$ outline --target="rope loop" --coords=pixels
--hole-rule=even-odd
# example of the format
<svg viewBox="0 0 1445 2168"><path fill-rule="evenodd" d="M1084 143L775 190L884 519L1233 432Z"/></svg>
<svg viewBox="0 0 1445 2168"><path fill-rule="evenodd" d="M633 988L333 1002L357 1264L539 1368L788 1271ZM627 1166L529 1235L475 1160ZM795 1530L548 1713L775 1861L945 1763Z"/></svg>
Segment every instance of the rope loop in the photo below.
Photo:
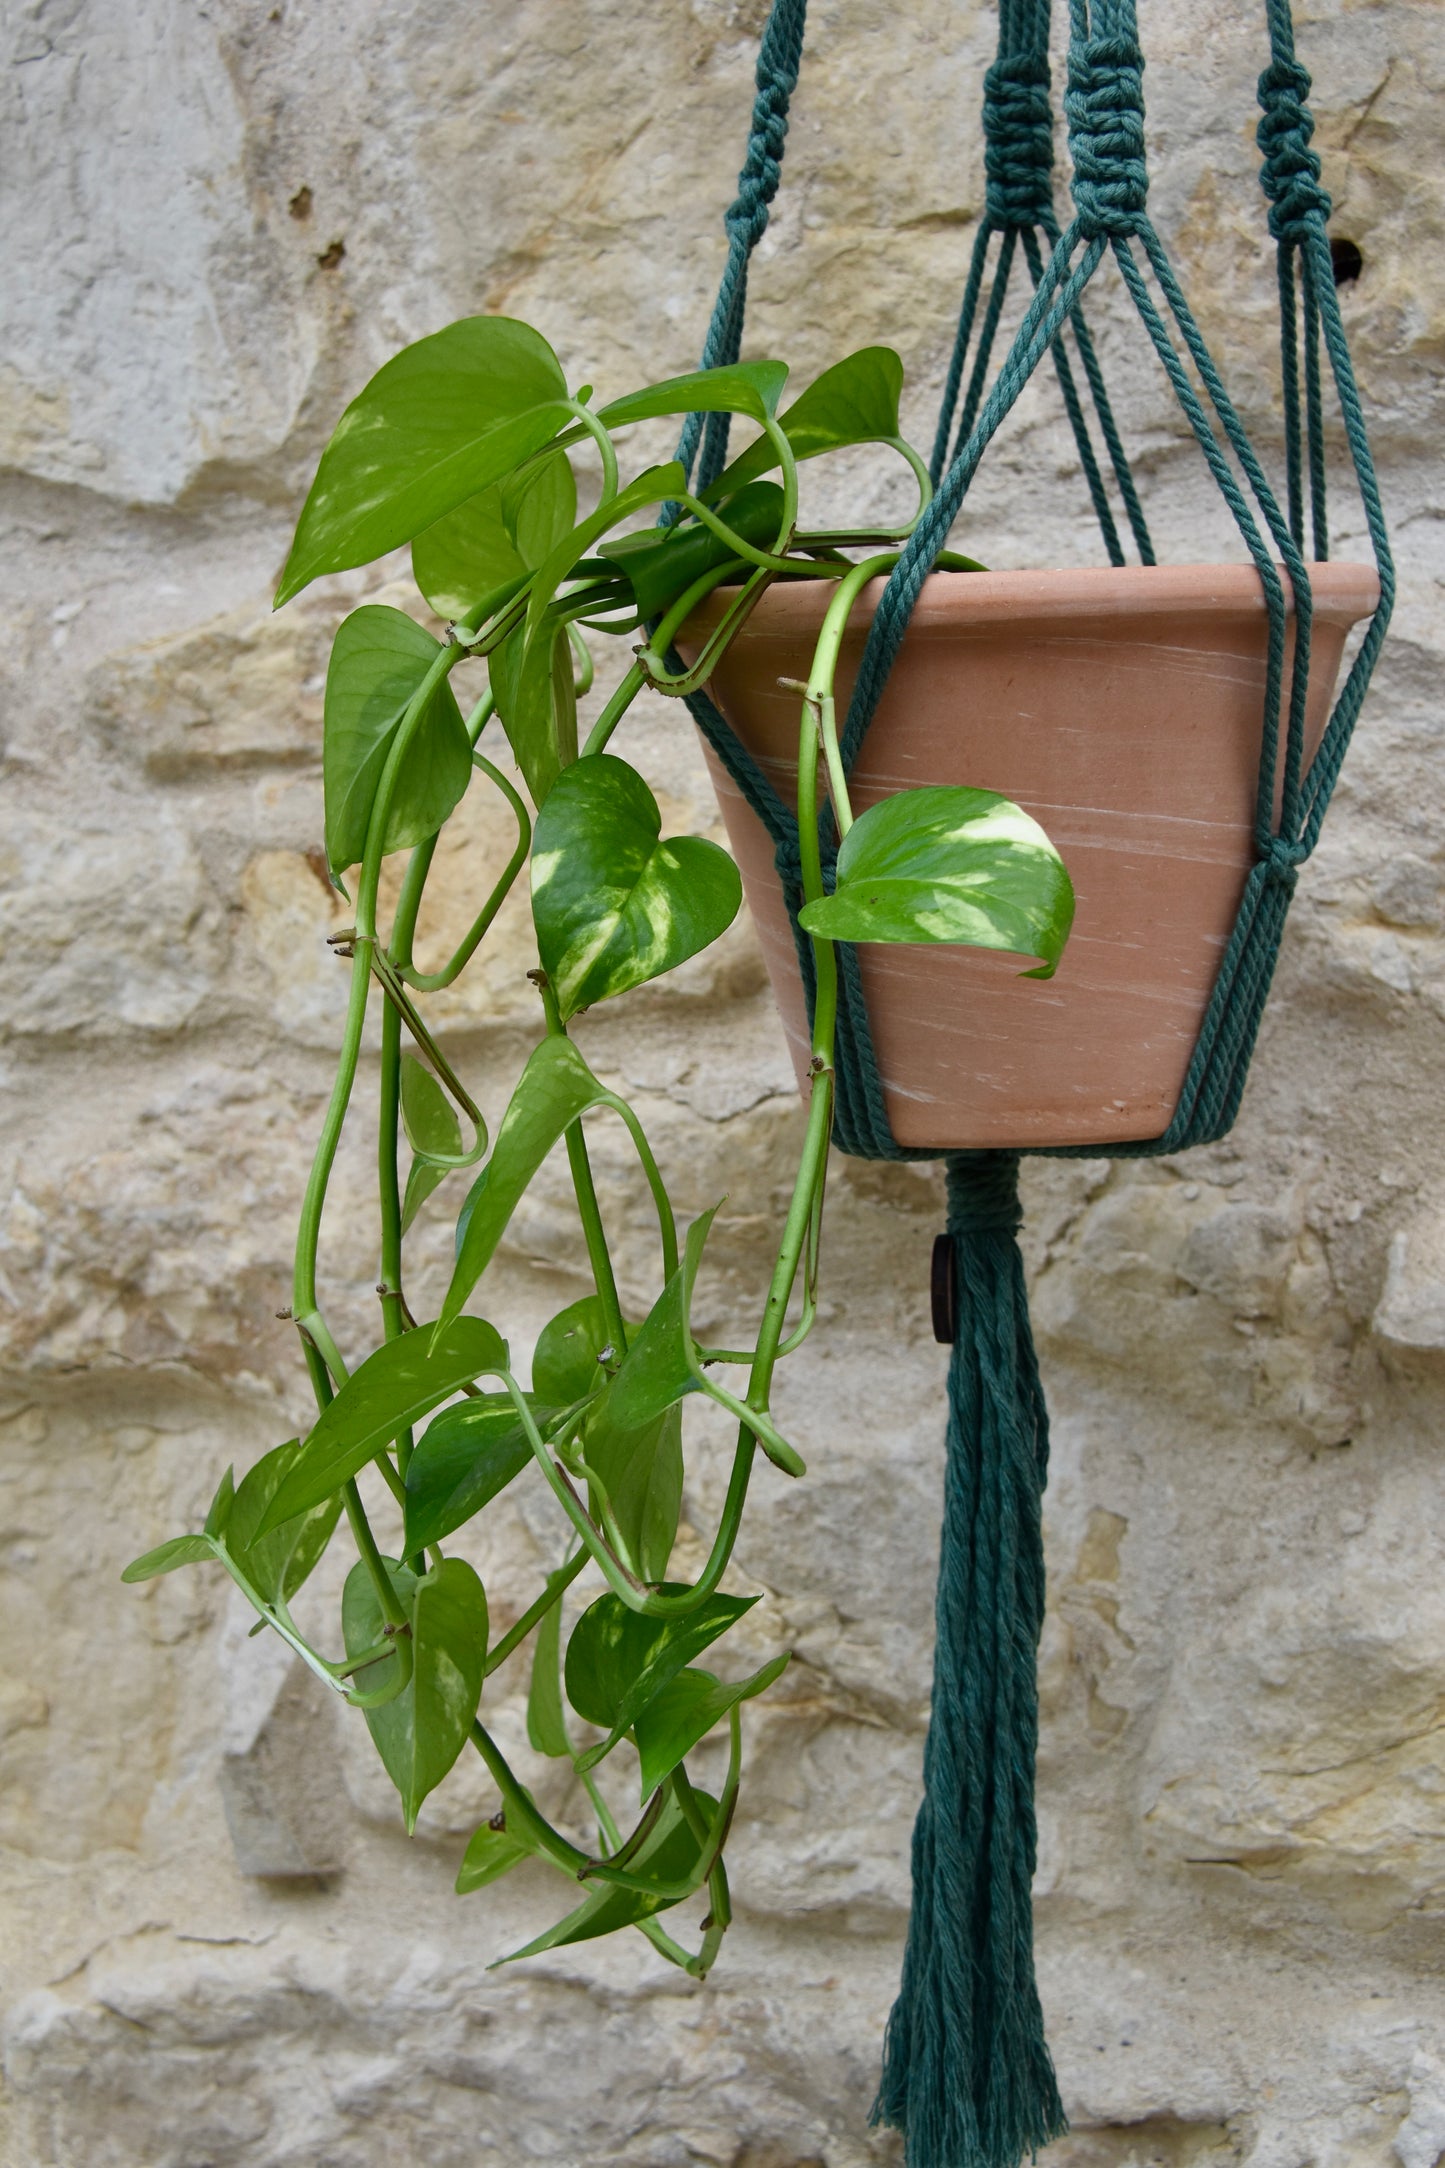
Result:
<svg viewBox="0 0 1445 2168"><path fill-rule="evenodd" d="M1027 227L1046 222L1052 213L1053 140L1050 95L1051 76L1047 56L1040 53L1001 54L985 74L983 115L985 138L986 216L995 227Z"/></svg>
<svg viewBox="0 0 1445 2168"><path fill-rule="evenodd" d="M1087 236L1125 236L1139 231L1145 221L1148 181L1145 155L1142 52L1134 38L1102 37L1076 41L1071 45L1065 105L1074 170L1073 193L1081 227Z"/></svg>
<svg viewBox="0 0 1445 2168"><path fill-rule="evenodd" d="M1312 80L1306 68L1294 59L1275 59L1258 78L1258 95L1262 110L1255 137L1262 156L1261 183L1271 205L1267 223L1277 242L1302 242L1313 217L1326 221L1332 209L1331 197L1320 184L1321 160L1310 147L1314 124L1307 102Z"/></svg>
<svg viewBox="0 0 1445 2168"><path fill-rule="evenodd" d="M1019 1153L1005 1150L950 1151L946 1160L947 1227L951 1235L962 1236L985 1232L1015 1234L1023 1222L1018 1190Z"/></svg>
<svg viewBox="0 0 1445 2168"><path fill-rule="evenodd" d="M723 218L729 240L750 252L763 235L769 221L769 207L779 185L784 145L788 123L788 108L797 70L775 67L766 71L760 62L758 73L758 91L743 170L740 175L738 194Z"/></svg>

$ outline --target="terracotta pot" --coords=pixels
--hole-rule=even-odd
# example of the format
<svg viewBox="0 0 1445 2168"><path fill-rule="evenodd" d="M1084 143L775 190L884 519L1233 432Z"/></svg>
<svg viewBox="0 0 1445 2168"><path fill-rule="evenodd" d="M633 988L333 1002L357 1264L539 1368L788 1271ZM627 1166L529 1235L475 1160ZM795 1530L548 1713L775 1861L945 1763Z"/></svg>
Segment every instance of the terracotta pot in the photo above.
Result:
<svg viewBox="0 0 1445 2168"><path fill-rule="evenodd" d="M960 947L865 945L857 952L893 1133L901 1145L936 1147L1107 1144L1159 1136L1168 1127L1253 858L1252 821L1261 739L1267 620L1259 577L1244 564L932 575L926 582L851 783L856 812L900 787L967 783L1015 798L1045 827L1068 865L1078 897L1074 931L1053 981L1023 979L1017 959ZM711 695L786 800L795 803L799 700L778 678L806 679L829 589L799 582L772 587L712 678ZM715 787L758 931L801 1086L809 1057L806 1015L792 937L766 831L710 753ZM1315 604L1308 719L1310 754L1324 731L1347 634L1379 601L1375 570L1348 562L1310 567ZM883 582L861 595L844 643L837 683L841 718ZM678 647L693 657L729 599L719 594L691 620Z"/></svg>

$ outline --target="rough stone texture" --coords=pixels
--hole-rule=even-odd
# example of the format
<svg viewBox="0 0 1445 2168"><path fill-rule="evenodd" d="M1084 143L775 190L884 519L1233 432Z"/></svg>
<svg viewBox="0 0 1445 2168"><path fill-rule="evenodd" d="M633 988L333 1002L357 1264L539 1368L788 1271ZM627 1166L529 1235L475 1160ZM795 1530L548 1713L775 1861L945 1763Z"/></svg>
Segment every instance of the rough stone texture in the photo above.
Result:
<svg viewBox="0 0 1445 2168"><path fill-rule="evenodd" d="M760 0L624 8L614 0L10 1L0 12L5 84L4 670L0 978L5 1028L0 1760L5 2168L311 2168L374 2163L860 2168L899 2157L865 2122L901 1942L928 1673L943 1360L926 1333L926 1256L940 1204L932 1170L837 1167L824 1325L785 1377L785 1411L813 1463L802 1486L764 1474L743 1548L753 1654L797 1650L788 1679L754 1712L737 1856L740 1917L715 1980L698 1990L638 1946L553 1955L501 1976L484 1967L550 1914L541 1869L461 1902L449 1890L463 1838L493 1802L474 1768L441 1788L410 1845L360 1723L327 1727L286 1665L247 1641L218 1576L196 1571L123 1592L123 1561L196 1517L227 1457L243 1467L305 1415L286 1301L290 1232L344 994L317 857L319 692L330 628L378 579L334 580L273 621L266 601L308 473L338 407L396 345L478 307L533 318L577 377L611 389L688 365L699 343L741 142ZM1172 1163L1035 1165L1027 1177L1039 1334L1056 1424L1042 1681L1040 1959L1052 2038L1074 2127L1059 2168L1434 2168L1445 2146L1445 1600L1438 1509L1445 1325L1445 910L1440 823L1445 302L1437 144L1445 39L1431 0L1304 0L1328 181L1365 270L1345 296L1403 565L1402 608L1321 852L1304 879L1243 1120L1229 1143ZM802 375L870 337L900 345L924 441L982 187L977 104L993 23L971 0L818 0L782 203L758 261L753 351L784 350ZM706 1321L721 1330L753 1301L799 1116L747 929L711 958L588 1026L593 1057L632 1089L689 1211L728 1191ZM1250 422L1276 460L1268 264L1251 145L1260 8L1145 5L1156 210ZM984 470L962 534L996 564L1078 562L1094 548L1048 387L1035 385ZM1116 293L1094 307L1166 553L1237 552ZM434 1011L492 1109L526 1042L526 919L513 911L490 960ZM580 1289L561 1184L544 1184L516 1223L507 1258L508 1327L520 1338ZM371 1329L365 1121L343 1154L327 1291L348 1339ZM475 1550L500 1616L512 1616L558 1541L546 1504L520 1485ZM677 827L713 824L699 758L672 711L628 726ZM443 858L427 954L458 930L494 814L482 808ZM638 1295L651 1259L620 1151L601 1165ZM881 512L905 501L895 477L863 461L834 494ZM711 1525L721 1460L704 1436L688 1496L692 1528ZM518 1677L501 1676L497 1727L523 1753ZM343 1560L308 1599L324 1639ZM1358 545L1359 515L1338 489L1335 548ZM445 1267L440 1211L419 1286Z"/></svg>

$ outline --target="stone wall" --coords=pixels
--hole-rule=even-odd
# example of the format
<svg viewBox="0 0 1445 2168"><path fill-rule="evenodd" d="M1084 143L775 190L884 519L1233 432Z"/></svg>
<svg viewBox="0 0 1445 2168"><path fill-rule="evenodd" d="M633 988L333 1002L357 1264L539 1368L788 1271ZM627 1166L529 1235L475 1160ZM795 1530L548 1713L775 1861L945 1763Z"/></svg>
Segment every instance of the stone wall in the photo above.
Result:
<svg viewBox="0 0 1445 2168"><path fill-rule="evenodd" d="M758 1655L791 1646L797 1661L751 1720L734 1935L705 1988L669 1973L640 1941L486 1972L554 1903L540 1869L463 1902L449 1892L464 1837L493 1802L475 1769L447 1780L409 1843L359 1720L342 1725L202 1570L122 1591L124 1561L195 1518L228 1457L243 1467L305 1413L287 1301L290 1234L344 996L318 858L320 689L330 630L374 581L335 579L272 619L267 601L311 467L341 404L396 345L478 308L528 316L579 377L611 389L689 365L700 340L741 140L762 0L281 0L10 0L0 13L6 67L4 497L3 1123L0 1794L7 2041L0 2152L8 2168L322 2168L345 2162L843 2168L900 2158L865 2122L900 1951L928 1681L943 1359L926 1326L926 1254L941 1209L934 1171L837 1165L823 1327L787 1373L786 1413L813 1463L804 1485L764 1476L742 1550ZM1364 255L1345 297L1402 563L1402 605L1322 850L1304 878L1244 1115L1229 1143L1175 1162L1036 1164L1027 1174L1037 1323L1056 1426L1042 1679L1040 1962L1052 2040L1074 2128L1058 2168L1248 2162L1251 2168L1434 2168L1445 2142L1445 1599L1438 1496L1445 1347L1445 916L1439 827L1444 299L1438 130L1445 28L1431 0L1302 0L1336 225ZM982 185L977 106L994 27L975 0L817 0L779 213L759 255L752 351L783 350L801 375L880 335L904 352L912 433L926 441ZM713 959L595 1022L593 1058L632 1089L690 1212L730 1191L711 1301L718 1326L752 1302L799 1117L751 934L741 928ZM1156 210L1252 425L1273 459L1271 305L1251 129L1262 34L1256 0L1144 1ZM1094 546L1053 403L1040 383L982 474L960 538L995 565L1084 561ZM1166 554L1237 553L1115 290L1094 309ZM440 1010L453 1056L495 1107L530 1024L523 922ZM561 1189L544 1187L512 1230L504 1297L519 1334L580 1292ZM370 1329L365 1122L345 1152L327 1282L345 1331ZM522 1485L476 1555L503 1616L553 1555L553 1523ZM674 826L715 827L700 760L676 712L629 726ZM462 907L481 814L442 870L435 948ZM710 1525L720 1463L703 1452L688 1516ZM879 511L896 500L865 462L848 488ZM1359 515L1337 491L1334 548L1359 547ZM517 1679L495 1721L521 1741Z"/></svg>

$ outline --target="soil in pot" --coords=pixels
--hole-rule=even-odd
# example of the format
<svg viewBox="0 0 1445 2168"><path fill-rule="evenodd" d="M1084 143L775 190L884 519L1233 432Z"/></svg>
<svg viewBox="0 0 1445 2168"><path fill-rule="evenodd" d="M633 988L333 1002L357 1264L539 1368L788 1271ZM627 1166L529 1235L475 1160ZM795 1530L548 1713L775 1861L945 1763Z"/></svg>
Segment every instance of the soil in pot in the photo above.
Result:
<svg viewBox="0 0 1445 2168"><path fill-rule="evenodd" d="M851 781L856 813L899 788L968 784L1012 797L1043 825L1067 862L1078 896L1074 930L1055 979L1020 978L1017 959L967 948L867 945L857 953L893 1134L901 1145L940 1148L1101 1144L1158 1137L1170 1122L1254 855L1252 829L1261 743L1268 613L1257 572L1248 564L931 575L925 584ZM773 585L713 675L711 695L783 797L795 803L799 700L777 680L806 678L830 588L802 582ZM710 752L711 774L759 934L801 1087L809 1059L808 1027L792 936L766 830ZM1323 734L1349 630L1378 604L1375 569L1350 562L1310 566L1314 606L1306 758ZM836 681L841 719L883 583L865 589L850 621ZM729 601L722 591L690 620L678 647L691 660Z"/></svg>

